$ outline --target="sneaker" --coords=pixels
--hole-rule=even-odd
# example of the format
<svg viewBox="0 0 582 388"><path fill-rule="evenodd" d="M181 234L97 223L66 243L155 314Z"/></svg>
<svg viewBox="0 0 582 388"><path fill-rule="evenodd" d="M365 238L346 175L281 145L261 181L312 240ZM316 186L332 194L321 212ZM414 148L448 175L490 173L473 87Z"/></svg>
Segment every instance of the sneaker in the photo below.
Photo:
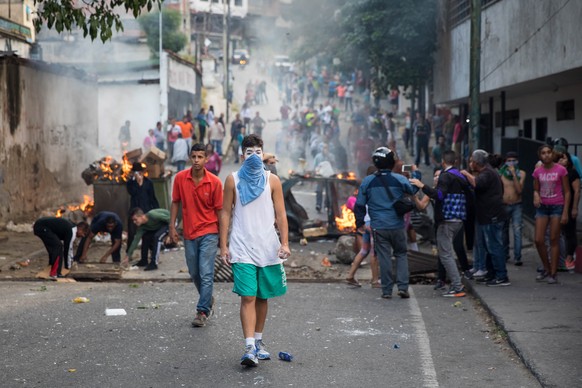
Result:
<svg viewBox="0 0 582 388"><path fill-rule="evenodd" d="M439 279L436 283L434 287L432 288L435 290L443 290L447 287L446 286L445 282Z"/></svg>
<svg viewBox="0 0 582 388"><path fill-rule="evenodd" d="M132 265L135 266L140 267L144 267L148 266L148 261L146 260L140 260L136 263Z"/></svg>
<svg viewBox="0 0 582 388"><path fill-rule="evenodd" d="M260 360L266 360L270 359L270 354L266 349L266 347L262 340L256 340L255 342L256 352L257 358Z"/></svg>
<svg viewBox="0 0 582 388"><path fill-rule="evenodd" d="M541 272L536 276L536 281L545 281L546 279L549 275L549 273L545 271Z"/></svg>
<svg viewBox="0 0 582 388"><path fill-rule="evenodd" d="M476 283L483 284L485 284L496 278L492 277L484 276L486 277L482 277L475 279L476 281Z"/></svg>
<svg viewBox="0 0 582 388"><path fill-rule="evenodd" d="M381 298L382 297L384 299L391 299L392 297L392 295L390 294L382 294Z"/></svg>
<svg viewBox="0 0 582 388"><path fill-rule="evenodd" d="M205 326L208 319L207 314L201 311L198 311L192 323L192 326L195 327L203 327Z"/></svg>
<svg viewBox="0 0 582 388"><path fill-rule="evenodd" d="M557 277L555 276L548 276L547 279L547 284L557 284Z"/></svg>
<svg viewBox="0 0 582 388"><path fill-rule="evenodd" d="M155 264L152 263L148 265L144 268L144 271L148 271L157 270L158 268L159 267Z"/></svg>
<svg viewBox="0 0 582 388"><path fill-rule="evenodd" d="M520 260L515 260L514 265L517 266L522 266L523 264L524 263Z"/></svg>
<svg viewBox="0 0 582 388"><path fill-rule="evenodd" d="M487 282L486 285L490 287L504 286L508 286L511 285L511 284L508 278L503 278L505 279L493 279Z"/></svg>
<svg viewBox="0 0 582 388"><path fill-rule="evenodd" d="M576 261L575 259L571 258L567 258L565 262L565 265L568 270L573 270L575 269Z"/></svg>
<svg viewBox="0 0 582 388"><path fill-rule="evenodd" d="M407 290L399 290L397 294L403 299L411 298L410 297L410 296Z"/></svg>
<svg viewBox="0 0 582 388"><path fill-rule="evenodd" d="M353 287L361 287L361 284L354 278L346 278L345 281L347 284Z"/></svg>
<svg viewBox="0 0 582 388"><path fill-rule="evenodd" d="M254 367L258 366L258 359L256 353L255 347L252 345L247 345L245 348L245 352L241 358L241 365L247 366L250 367Z"/></svg>
<svg viewBox="0 0 582 388"><path fill-rule="evenodd" d="M451 287L446 293L442 294L443 297L465 297L466 295L464 288L462 287L459 289L455 289Z"/></svg>
<svg viewBox="0 0 582 388"><path fill-rule="evenodd" d="M473 279L474 275L475 274L471 271L473 270L466 270L464 271L463 272L463 276L467 279Z"/></svg>
<svg viewBox="0 0 582 388"><path fill-rule="evenodd" d="M488 272L485 270L479 270L473 273L474 278L486 277L484 276L486 276Z"/></svg>

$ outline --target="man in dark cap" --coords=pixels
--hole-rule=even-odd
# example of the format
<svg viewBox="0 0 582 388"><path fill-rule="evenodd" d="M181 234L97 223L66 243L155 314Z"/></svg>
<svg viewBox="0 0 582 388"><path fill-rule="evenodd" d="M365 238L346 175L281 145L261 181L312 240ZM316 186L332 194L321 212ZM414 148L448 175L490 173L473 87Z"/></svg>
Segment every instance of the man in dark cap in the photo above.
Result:
<svg viewBox="0 0 582 388"><path fill-rule="evenodd" d="M403 215L398 215L393 204L406 194L413 194L419 189L414 189L403 175L392 173L396 160L395 153L386 147L379 147L372 155L373 162L378 171L364 178L359 190L354 210L357 228L363 233L365 224L366 206L370 219L370 226L373 231L376 252L380 265L380 274L382 285L382 298L391 299L394 285L392 255L396 262L396 279L398 294L401 298L409 298L408 288L409 278L406 237ZM415 178L421 179L419 172L413 172Z"/></svg>
<svg viewBox="0 0 582 388"><path fill-rule="evenodd" d="M129 214L130 210L135 208L139 208L146 213L153 209L156 209L160 207L155 195L154 187L152 181L148 178L144 176L145 164L138 162L134 162L132 168L132 174L130 178L127 182L127 190L130 196L130 205L128 213L128 224L127 222L128 233L127 248L131 247L137 228Z"/></svg>

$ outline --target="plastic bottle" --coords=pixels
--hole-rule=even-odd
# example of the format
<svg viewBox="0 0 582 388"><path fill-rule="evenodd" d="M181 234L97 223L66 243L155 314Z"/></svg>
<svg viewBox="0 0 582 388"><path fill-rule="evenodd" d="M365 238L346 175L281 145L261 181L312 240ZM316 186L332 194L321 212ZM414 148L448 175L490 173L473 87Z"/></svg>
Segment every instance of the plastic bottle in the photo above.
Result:
<svg viewBox="0 0 582 388"><path fill-rule="evenodd" d="M293 357L290 353L286 352L279 352L278 356L280 357L278 358L284 361L288 361L288 362L292 361Z"/></svg>

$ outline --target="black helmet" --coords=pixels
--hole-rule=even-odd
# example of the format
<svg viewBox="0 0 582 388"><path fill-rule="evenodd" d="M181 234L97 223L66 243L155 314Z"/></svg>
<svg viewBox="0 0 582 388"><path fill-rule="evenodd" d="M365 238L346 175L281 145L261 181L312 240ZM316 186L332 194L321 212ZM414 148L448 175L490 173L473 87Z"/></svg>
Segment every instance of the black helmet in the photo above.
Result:
<svg viewBox="0 0 582 388"><path fill-rule="evenodd" d="M569 144L567 140L565 138L561 137L560 138L556 138L552 140L552 145L554 146L558 145L563 146L567 149Z"/></svg>
<svg viewBox="0 0 582 388"><path fill-rule="evenodd" d="M385 169L391 169L394 165L395 161L394 152L389 149L390 148L384 147L378 147L372 155L372 159L375 167L380 170Z"/></svg>

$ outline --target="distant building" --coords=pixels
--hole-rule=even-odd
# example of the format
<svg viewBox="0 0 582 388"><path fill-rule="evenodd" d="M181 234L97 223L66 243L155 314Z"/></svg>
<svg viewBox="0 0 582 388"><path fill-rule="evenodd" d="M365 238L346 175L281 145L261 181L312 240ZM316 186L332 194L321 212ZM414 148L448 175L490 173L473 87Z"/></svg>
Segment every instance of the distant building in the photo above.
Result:
<svg viewBox="0 0 582 388"><path fill-rule="evenodd" d="M15 52L19 57L29 58L32 50L33 54L36 48L34 45L35 41L35 30L33 24L34 12L36 8L34 4L34 0L24 0L18 1L0 0L0 52Z"/></svg>

